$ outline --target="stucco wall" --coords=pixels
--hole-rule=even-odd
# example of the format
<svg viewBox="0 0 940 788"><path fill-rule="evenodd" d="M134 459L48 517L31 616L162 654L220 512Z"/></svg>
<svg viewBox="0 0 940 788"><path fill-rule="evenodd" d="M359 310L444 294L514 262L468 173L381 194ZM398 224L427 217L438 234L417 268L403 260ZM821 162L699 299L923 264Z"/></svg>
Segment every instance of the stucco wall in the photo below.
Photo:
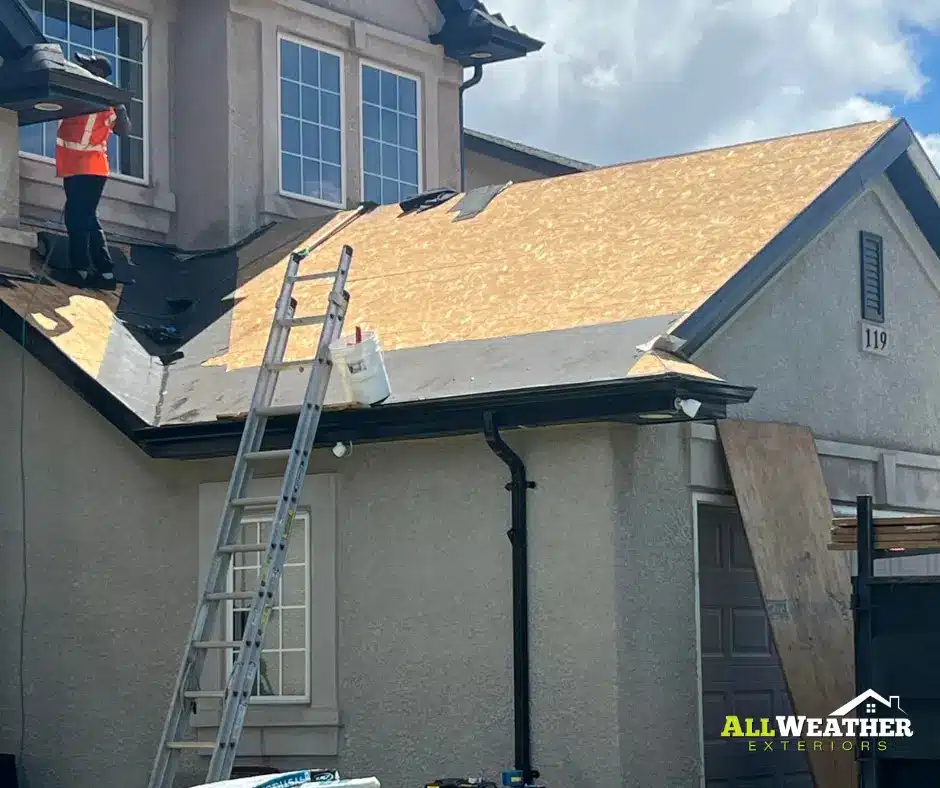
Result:
<svg viewBox="0 0 940 788"><path fill-rule="evenodd" d="M661 786L665 788L689 788L700 785L702 770L700 735L700 690L698 646L697 571L697 546L688 487L690 470L688 433L686 425L657 425L640 428L617 428L613 434L619 527L615 548L617 600L616 619L621 632L618 642L618 723L624 786Z"/></svg>
<svg viewBox="0 0 940 788"><path fill-rule="evenodd" d="M319 452L310 470L337 473L337 664L340 723L338 757L274 758L277 767L335 762L346 773L377 773L387 788L410 788L438 775L497 773L512 764L511 620L508 472L479 436L452 440L357 446L344 461ZM26 769L30 785L90 787L112 766L137 785L147 774L196 591L199 483L227 479L228 461L178 463L148 459L45 369L28 358L25 433L29 599L26 632ZM694 654L688 616L692 602L682 584L691 554L688 514L667 491L677 479L652 476L652 462L680 457L668 428L656 428L659 440L631 438L632 428L583 427L506 434L525 459L537 489L530 493L530 528L534 757L549 784L607 787L638 773L660 785L684 785L694 734ZM11 340L0 336L0 418L10 439L0 444L0 628L17 634L22 596L19 460L19 349ZM18 736L18 639L13 633L0 644L0 707L0 751L16 751ZM671 584L659 595L650 584Z"/></svg>
<svg viewBox="0 0 940 788"><path fill-rule="evenodd" d="M153 758L154 734L162 718L188 623L181 611L190 607L195 589L195 536L190 525L196 494L185 465L151 461L33 359L26 357L25 416L20 434L22 353L5 334L0 339L0 408L3 439L0 443L0 626L0 751L17 753L20 732L18 658L21 605L23 600L22 503L20 444L22 436L26 485L26 525L28 580L23 687L26 693L25 784L35 786L98 786L107 767L144 769Z"/></svg>
<svg viewBox="0 0 940 788"><path fill-rule="evenodd" d="M940 453L940 400L928 394L940 390L940 357L937 353L940 263L884 178L798 256L731 324L698 352L696 362L723 378L758 386L750 405L736 410L736 417L799 423L810 427L817 437L929 453ZM871 231L883 236L886 292L886 326L891 332L893 350L887 358L860 351L860 295L859 230Z"/></svg>

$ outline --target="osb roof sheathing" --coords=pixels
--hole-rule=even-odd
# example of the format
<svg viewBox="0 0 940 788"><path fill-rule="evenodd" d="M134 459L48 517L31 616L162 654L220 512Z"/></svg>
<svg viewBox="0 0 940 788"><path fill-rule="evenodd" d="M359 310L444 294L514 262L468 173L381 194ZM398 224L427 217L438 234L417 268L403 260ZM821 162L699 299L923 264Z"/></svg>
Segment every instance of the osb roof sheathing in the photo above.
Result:
<svg viewBox="0 0 940 788"><path fill-rule="evenodd" d="M47 285L26 283L4 288L0 293L3 301L20 315L27 315L32 323L87 374L97 379L107 348L115 311L118 306L120 292L106 292L85 290L58 283Z"/></svg>
<svg viewBox="0 0 940 788"><path fill-rule="evenodd" d="M354 258L348 286L352 299L346 325L376 330L386 351L448 342L494 338L630 320L649 316L691 312L719 288L857 160L894 122L872 123L607 168L507 187L475 218L454 223L456 199L432 210L401 217L398 206L386 206L358 219L306 258L301 272L335 269L343 243L354 247ZM228 351L206 363L235 369L259 365L286 260L252 278L247 271L239 282ZM313 283L301 283L294 289L304 315L323 311L325 289ZM314 329L294 331L287 358L308 357L319 333ZM320 237L349 216L341 213L313 238Z"/></svg>
<svg viewBox="0 0 940 788"><path fill-rule="evenodd" d="M690 362L684 360L664 351L650 351L642 355L627 372L626 376L630 378L653 377L669 374L676 374L716 381L720 381L720 378Z"/></svg>

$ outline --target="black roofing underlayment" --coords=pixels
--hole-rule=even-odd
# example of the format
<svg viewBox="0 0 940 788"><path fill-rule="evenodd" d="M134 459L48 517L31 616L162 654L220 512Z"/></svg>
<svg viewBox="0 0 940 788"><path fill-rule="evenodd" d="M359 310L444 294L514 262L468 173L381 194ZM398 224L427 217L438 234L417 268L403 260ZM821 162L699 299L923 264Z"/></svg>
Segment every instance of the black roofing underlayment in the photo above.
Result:
<svg viewBox="0 0 940 788"><path fill-rule="evenodd" d="M122 287L115 315L118 322L112 325L96 380L148 424L160 424L164 395L173 365L185 362L192 368L212 370L201 366L204 361L227 351L239 269L259 272L283 259L285 246L292 248L303 238L318 230L317 219L273 224L244 241L229 247L188 254L167 246L154 245L126 246L110 245L117 281L133 281ZM65 236L44 232L39 234L49 250L45 271L49 279L75 286L73 276L68 269ZM215 415L207 410L202 416L212 419Z"/></svg>
<svg viewBox="0 0 940 788"><path fill-rule="evenodd" d="M623 378L640 353L635 346L666 329L675 316L657 316L620 323L496 339L455 342L383 353L392 385L392 394L385 404L392 405L487 393ZM198 353L189 353L169 369L159 424L200 422L214 419L217 414L245 414L248 409L258 369L250 368L227 371L222 366L203 366L201 360L224 352L228 337L214 326L197 339L202 346ZM278 402L299 402L310 371L288 370L279 375ZM337 375L331 379L326 405L344 402Z"/></svg>
<svg viewBox="0 0 940 788"><path fill-rule="evenodd" d="M454 219L455 222L473 218L484 210L496 196L502 192L510 183L491 185L476 188L465 194L457 204L449 210L458 214Z"/></svg>

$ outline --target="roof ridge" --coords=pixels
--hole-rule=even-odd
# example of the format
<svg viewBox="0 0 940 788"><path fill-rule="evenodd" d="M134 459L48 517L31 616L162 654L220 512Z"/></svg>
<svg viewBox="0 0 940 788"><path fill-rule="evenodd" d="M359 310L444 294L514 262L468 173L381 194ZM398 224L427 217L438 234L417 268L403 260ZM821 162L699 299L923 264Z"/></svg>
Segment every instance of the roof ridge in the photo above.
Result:
<svg viewBox="0 0 940 788"><path fill-rule="evenodd" d="M840 126L830 127L746 141L725 145L640 159L632 160L597 166L593 169L560 177L576 177L587 174L601 172L612 169L642 164L647 164L681 158L689 158L726 150L730 150L755 146L783 140L796 139L816 135L882 124L886 124L886 132L905 121L903 117L884 121L866 121Z"/></svg>

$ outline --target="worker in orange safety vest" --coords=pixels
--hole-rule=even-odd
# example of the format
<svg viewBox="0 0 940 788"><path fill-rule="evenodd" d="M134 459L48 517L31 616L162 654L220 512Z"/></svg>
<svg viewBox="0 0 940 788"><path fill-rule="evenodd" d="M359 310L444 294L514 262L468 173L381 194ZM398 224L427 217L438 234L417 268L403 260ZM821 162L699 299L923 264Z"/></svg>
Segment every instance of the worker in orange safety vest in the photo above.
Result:
<svg viewBox="0 0 940 788"><path fill-rule="evenodd" d="M82 282L89 282L98 276L106 288L115 284L114 268L105 236L97 216L98 206L110 171L107 149L108 140L113 132L124 137L130 132L130 122L124 105L88 115L63 119L59 124L56 147L56 162L57 176L62 178L66 197L64 219L67 231L70 267ZM108 80L113 72L109 62L105 57L75 54L76 62L94 75Z"/></svg>

